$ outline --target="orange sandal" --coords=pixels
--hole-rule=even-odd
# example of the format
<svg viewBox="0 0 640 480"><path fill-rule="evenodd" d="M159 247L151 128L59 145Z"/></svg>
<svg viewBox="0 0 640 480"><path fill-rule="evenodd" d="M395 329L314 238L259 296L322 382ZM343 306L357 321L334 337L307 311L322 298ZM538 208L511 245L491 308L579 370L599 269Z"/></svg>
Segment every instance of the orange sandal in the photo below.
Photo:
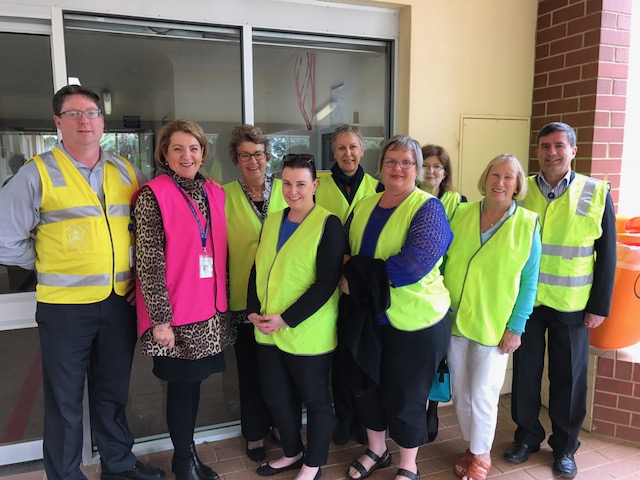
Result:
<svg viewBox="0 0 640 480"><path fill-rule="evenodd" d="M454 473L458 478L462 478L466 473L468 469L472 463L475 457L470 451L471 450L467 449L463 457L460 458L454 467Z"/></svg>
<svg viewBox="0 0 640 480"><path fill-rule="evenodd" d="M474 457L465 474L468 480L486 480L492 465L491 466L491 462L486 463L478 458Z"/></svg>

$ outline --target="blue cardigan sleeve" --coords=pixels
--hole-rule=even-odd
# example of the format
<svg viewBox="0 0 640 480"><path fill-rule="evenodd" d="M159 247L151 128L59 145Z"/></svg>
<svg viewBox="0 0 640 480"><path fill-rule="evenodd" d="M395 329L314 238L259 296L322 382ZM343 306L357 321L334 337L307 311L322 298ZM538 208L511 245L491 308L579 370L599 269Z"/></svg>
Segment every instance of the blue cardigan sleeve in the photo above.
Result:
<svg viewBox="0 0 640 480"><path fill-rule="evenodd" d="M530 255L521 273L519 291L511 316L507 324L507 328L514 333L519 334L525 331L525 325L533 309L537 291L541 252L541 242L539 226L536 229L532 243Z"/></svg>

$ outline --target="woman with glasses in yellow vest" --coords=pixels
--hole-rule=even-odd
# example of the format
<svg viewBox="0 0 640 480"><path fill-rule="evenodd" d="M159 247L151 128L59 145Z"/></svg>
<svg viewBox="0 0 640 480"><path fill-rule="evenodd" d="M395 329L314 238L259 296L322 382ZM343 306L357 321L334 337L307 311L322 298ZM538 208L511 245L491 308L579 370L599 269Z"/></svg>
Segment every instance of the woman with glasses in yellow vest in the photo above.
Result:
<svg viewBox="0 0 640 480"><path fill-rule="evenodd" d="M328 385L332 354L337 342L337 324L338 287L345 245L340 219L315 203L313 197L318 185L313 156L292 154L284 156L282 175L283 195L288 206L285 210L268 214L262 232L250 280L247 307L248 318L255 326L259 372L263 394L281 436L283 456L262 464L256 471L260 476L271 476L287 470L298 470L295 480L317 480L321 475L321 467L327 460L331 433L332 409ZM305 453L298 422L300 397L307 409L307 448Z"/></svg>
<svg viewBox="0 0 640 480"><path fill-rule="evenodd" d="M247 288L250 272L254 262L261 230L268 213L283 210L287 205L282 194L282 181L266 173L266 167L270 160L269 139L259 127L246 124L233 128L229 145L229 156L240 172L240 179L223 185L226 195L225 204L229 258L229 306L231 322L237 329L237 338L234 346L239 384L241 430L246 442L246 454L253 461L259 462L265 459L264 438L271 432L272 438L278 440L277 429L271 430L273 423L268 407L265 403L259 381L256 345L253 326L246 316Z"/></svg>
<svg viewBox="0 0 640 480"><path fill-rule="evenodd" d="M203 128L191 121L175 120L165 124L158 133L155 154L156 163L167 171L141 187L134 197L133 217L136 237L136 305L142 353L153 357L153 373L167 384L166 419L174 450L172 468L177 480L218 480L218 475L197 457L193 438L200 398L200 383L214 373L223 371L225 367L223 351L231 342L231 331L226 317L227 305L227 245L223 190L209 182L198 172L208 152L208 143Z"/></svg>
<svg viewBox="0 0 640 480"><path fill-rule="evenodd" d="M350 253L384 261L390 292L390 307L374 320L380 343L378 358L371 358L370 352L362 352L372 363L379 362L379 379L374 379L374 385L356 399L359 416L367 430L369 448L350 465L347 475L351 480L365 479L376 468L388 467L392 462L385 442L385 431L389 428L389 436L401 447L396 479L418 480L419 476L416 459L419 446L425 443L427 434L425 410L427 398L435 377L437 367L446 352L451 332L449 313L450 300L439 269L442 259L451 241L451 233L442 203L437 198L416 187L423 180L423 160L420 144L408 136L394 136L382 149L379 167L386 191L365 198L358 203L348 224ZM347 296L359 286L343 278L340 285ZM360 366L359 359L354 357L355 362Z"/></svg>
<svg viewBox="0 0 640 480"><path fill-rule="evenodd" d="M504 381L509 354L517 350L536 297L541 248L538 215L517 205L515 200L525 198L527 189L524 172L517 158L509 154L502 154L491 160L480 177L478 188L485 197L482 201L460 204L454 213L451 223L454 239L447 255L444 274L446 286L450 292L452 305L452 337L447 356L452 381L452 398L464 440L469 443L466 453L455 465L454 473L465 480L485 480L491 468L490 451L494 438L497 419L499 394Z"/></svg>
<svg viewBox="0 0 640 480"><path fill-rule="evenodd" d="M420 187L425 191L437 197L443 204L448 219L451 220L454 212L460 203L467 202L466 197L453 190L453 185L451 163L448 152L442 146L431 144L427 144L422 147L424 175L424 179ZM429 400L427 410L427 424L428 436L427 441L432 442L437 437L439 426L439 422L437 410L439 401Z"/></svg>

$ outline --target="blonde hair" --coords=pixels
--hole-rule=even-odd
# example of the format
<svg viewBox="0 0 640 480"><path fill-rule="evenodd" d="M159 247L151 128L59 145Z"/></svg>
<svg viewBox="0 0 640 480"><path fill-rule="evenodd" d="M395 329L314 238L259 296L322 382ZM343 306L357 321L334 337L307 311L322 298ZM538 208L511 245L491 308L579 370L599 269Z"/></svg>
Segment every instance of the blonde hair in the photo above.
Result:
<svg viewBox="0 0 640 480"><path fill-rule="evenodd" d="M527 190L527 186L524 171L518 159L513 155L509 153L504 153L497 156L490 161L479 178L478 184L478 188L481 194L485 197L486 193L485 184L492 167L505 162L509 164L509 166L515 170L517 179L516 189L513 196L515 200L522 200L526 196Z"/></svg>
<svg viewBox="0 0 640 480"><path fill-rule="evenodd" d="M191 121L178 119L171 121L163 126L157 134L156 148L154 154L155 163L163 168L167 168L166 153L171 141L171 137L174 133L183 132L191 135L197 140L201 147L203 152L203 159L202 164L204 164L209 152L209 145L204 132L201 126Z"/></svg>

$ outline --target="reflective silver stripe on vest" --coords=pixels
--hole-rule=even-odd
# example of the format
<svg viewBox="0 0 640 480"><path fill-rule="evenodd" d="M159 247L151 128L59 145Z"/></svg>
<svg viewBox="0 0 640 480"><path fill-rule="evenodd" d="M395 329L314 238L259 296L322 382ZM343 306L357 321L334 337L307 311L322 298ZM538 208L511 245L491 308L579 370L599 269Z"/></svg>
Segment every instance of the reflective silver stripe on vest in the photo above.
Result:
<svg viewBox="0 0 640 480"><path fill-rule="evenodd" d="M66 186L66 182L59 166L52 152L48 151L49 152L42 153L40 156L44 164L49 176L52 183L54 187L62 187Z"/></svg>
<svg viewBox="0 0 640 480"><path fill-rule="evenodd" d="M594 250L594 246L589 246L577 247L556 245L544 244L542 246L542 254L561 257L565 259L570 259L580 257L588 257L593 255Z"/></svg>
<svg viewBox="0 0 640 480"><path fill-rule="evenodd" d="M78 207L74 207L53 211L40 213L40 225L48 224L73 219L92 217L103 217L103 210L98 206L80 206Z"/></svg>
<svg viewBox="0 0 640 480"><path fill-rule="evenodd" d="M539 283L548 285L566 287L580 287L590 285L593 283L593 274L572 277L562 276L540 273L539 278Z"/></svg>
<svg viewBox="0 0 640 480"><path fill-rule="evenodd" d="M37 277L38 282L40 285L56 287L84 287L91 286L96 287L109 286L111 283L111 278L109 274L101 275L92 275L88 276L59 274L54 274L38 272Z"/></svg>
<svg viewBox="0 0 640 480"><path fill-rule="evenodd" d="M108 205L108 215L111 217L129 217L131 208L129 204L120 204L118 205Z"/></svg>
<svg viewBox="0 0 640 480"><path fill-rule="evenodd" d="M581 216L587 216L590 204L594 193L597 186L597 183L591 179L587 179L583 188L580 194L580 197L576 209L576 215Z"/></svg>
<svg viewBox="0 0 640 480"><path fill-rule="evenodd" d="M108 154L108 159L115 165L118 170L121 180L124 185L133 185L133 182L129 174L129 171L125 163L118 157L112 154Z"/></svg>
<svg viewBox="0 0 640 480"><path fill-rule="evenodd" d="M126 271L122 272L116 272L116 282L123 282L130 279L133 279L133 273L130 269Z"/></svg>

